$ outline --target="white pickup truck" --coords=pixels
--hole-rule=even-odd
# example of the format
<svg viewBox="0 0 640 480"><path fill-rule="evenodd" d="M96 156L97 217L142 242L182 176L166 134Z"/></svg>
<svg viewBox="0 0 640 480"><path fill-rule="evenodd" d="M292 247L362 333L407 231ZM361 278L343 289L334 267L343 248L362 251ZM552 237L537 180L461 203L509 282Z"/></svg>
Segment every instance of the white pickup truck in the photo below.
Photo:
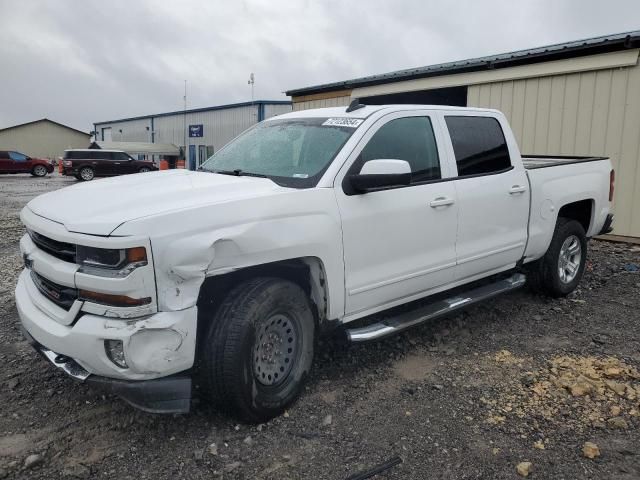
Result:
<svg viewBox="0 0 640 480"><path fill-rule="evenodd" d="M198 172L179 170L146 173L76 185L36 197L21 212L28 233L19 242L25 263L16 288L16 302L25 336L51 363L77 379L102 385L139 408L157 412L188 412L193 392L248 421L262 421L278 414L297 397L312 364L315 340L323 329L341 328L353 343L376 339L524 285L526 277L551 296L570 294L583 276L588 238L611 229L610 203L613 193L613 171L608 158L522 157L505 117L496 110L413 105L365 106L355 103L348 107L307 110L275 117L252 127L206 161Z"/></svg>

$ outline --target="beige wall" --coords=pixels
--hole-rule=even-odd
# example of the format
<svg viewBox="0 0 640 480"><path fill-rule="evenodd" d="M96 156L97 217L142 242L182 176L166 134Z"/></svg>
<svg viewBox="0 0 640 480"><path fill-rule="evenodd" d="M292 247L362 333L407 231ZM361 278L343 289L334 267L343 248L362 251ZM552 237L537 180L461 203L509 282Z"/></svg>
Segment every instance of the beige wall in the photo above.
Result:
<svg viewBox="0 0 640 480"><path fill-rule="evenodd" d="M338 90L338 91L302 96L292 97L293 105L293 111L317 108L348 106L351 101L351 90Z"/></svg>
<svg viewBox="0 0 640 480"><path fill-rule="evenodd" d="M0 150L13 150L18 151L33 157L40 157L53 159L62 156L65 149L72 148L88 148L90 141L89 135L65 128L54 123L45 121L43 121L9 129L4 131L0 131Z"/></svg>
<svg viewBox="0 0 640 480"><path fill-rule="evenodd" d="M640 237L640 66L578 73L491 83L470 86L468 92L468 105L495 108L504 112L511 124L523 153L528 154L600 155L610 157L616 170L615 221L615 234Z"/></svg>

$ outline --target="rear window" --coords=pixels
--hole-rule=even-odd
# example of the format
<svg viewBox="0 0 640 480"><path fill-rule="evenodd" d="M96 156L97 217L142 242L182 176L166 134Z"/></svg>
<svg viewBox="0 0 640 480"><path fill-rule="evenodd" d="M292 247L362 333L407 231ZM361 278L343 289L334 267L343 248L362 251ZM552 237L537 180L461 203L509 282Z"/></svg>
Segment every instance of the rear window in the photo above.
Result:
<svg viewBox="0 0 640 480"><path fill-rule="evenodd" d="M98 150L86 151L75 151L66 151L64 155L64 159L75 160L110 160L112 157L112 152Z"/></svg>
<svg viewBox="0 0 640 480"><path fill-rule="evenodd" d="M511 169L511 161L503 132L499 123L495 118L489 117L459 116L445 116L454 151L459 176L481 175L495 173Z"/></svg>

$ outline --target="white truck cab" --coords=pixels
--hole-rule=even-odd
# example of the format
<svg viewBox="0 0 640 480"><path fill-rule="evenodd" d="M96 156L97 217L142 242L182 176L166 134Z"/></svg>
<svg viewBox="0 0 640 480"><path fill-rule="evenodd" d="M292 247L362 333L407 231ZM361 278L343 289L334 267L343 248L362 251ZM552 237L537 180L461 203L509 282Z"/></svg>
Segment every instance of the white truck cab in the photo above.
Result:
<svg viewBox="0 0 640 480"><path fill-rule="evenodd" d="M211 157L198 172L179 170L145 173L72 186L35 198L21 211L28 232L20 242L26 265L16 288L16 301L26 338L55 365L77 379L104 386L140 408L162 412L188 412L195 380L201 385L202 400L214 402L248 421L262 421L278 414L296 398L312 364L314 340L324 328L342 328L352 342L376 339L523 285L526 279L551 295L566 295L576 288L584 270L588 238L611 229L610 201L613 193L613 172L609 159L598 157L522 157L504 114L494 110L416 105L365 106L355 103L348 107L299 111L268 119L248 130ZM412 302L398 314L394 307Z"/></svg>

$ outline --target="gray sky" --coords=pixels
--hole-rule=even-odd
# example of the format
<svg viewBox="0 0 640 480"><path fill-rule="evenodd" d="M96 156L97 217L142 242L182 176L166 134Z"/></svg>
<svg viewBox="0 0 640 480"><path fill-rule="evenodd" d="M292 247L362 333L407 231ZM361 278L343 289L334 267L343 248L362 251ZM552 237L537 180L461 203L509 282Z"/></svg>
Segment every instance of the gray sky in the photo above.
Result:
<svg viewBox="0 0 640 480"><path fill-rule="evenodd" d="M640 2L636 0L457 0L453 1L407 0L247 0L241 1L109 0L0 0L0 128L45 117L88 131L96 121L182 109L184 80L188 80L188 107L193 108L250 100L249 72L256 73L255 99L285 99L284 90L395 70L521 49L607 34L640 29Z"/></svg>

